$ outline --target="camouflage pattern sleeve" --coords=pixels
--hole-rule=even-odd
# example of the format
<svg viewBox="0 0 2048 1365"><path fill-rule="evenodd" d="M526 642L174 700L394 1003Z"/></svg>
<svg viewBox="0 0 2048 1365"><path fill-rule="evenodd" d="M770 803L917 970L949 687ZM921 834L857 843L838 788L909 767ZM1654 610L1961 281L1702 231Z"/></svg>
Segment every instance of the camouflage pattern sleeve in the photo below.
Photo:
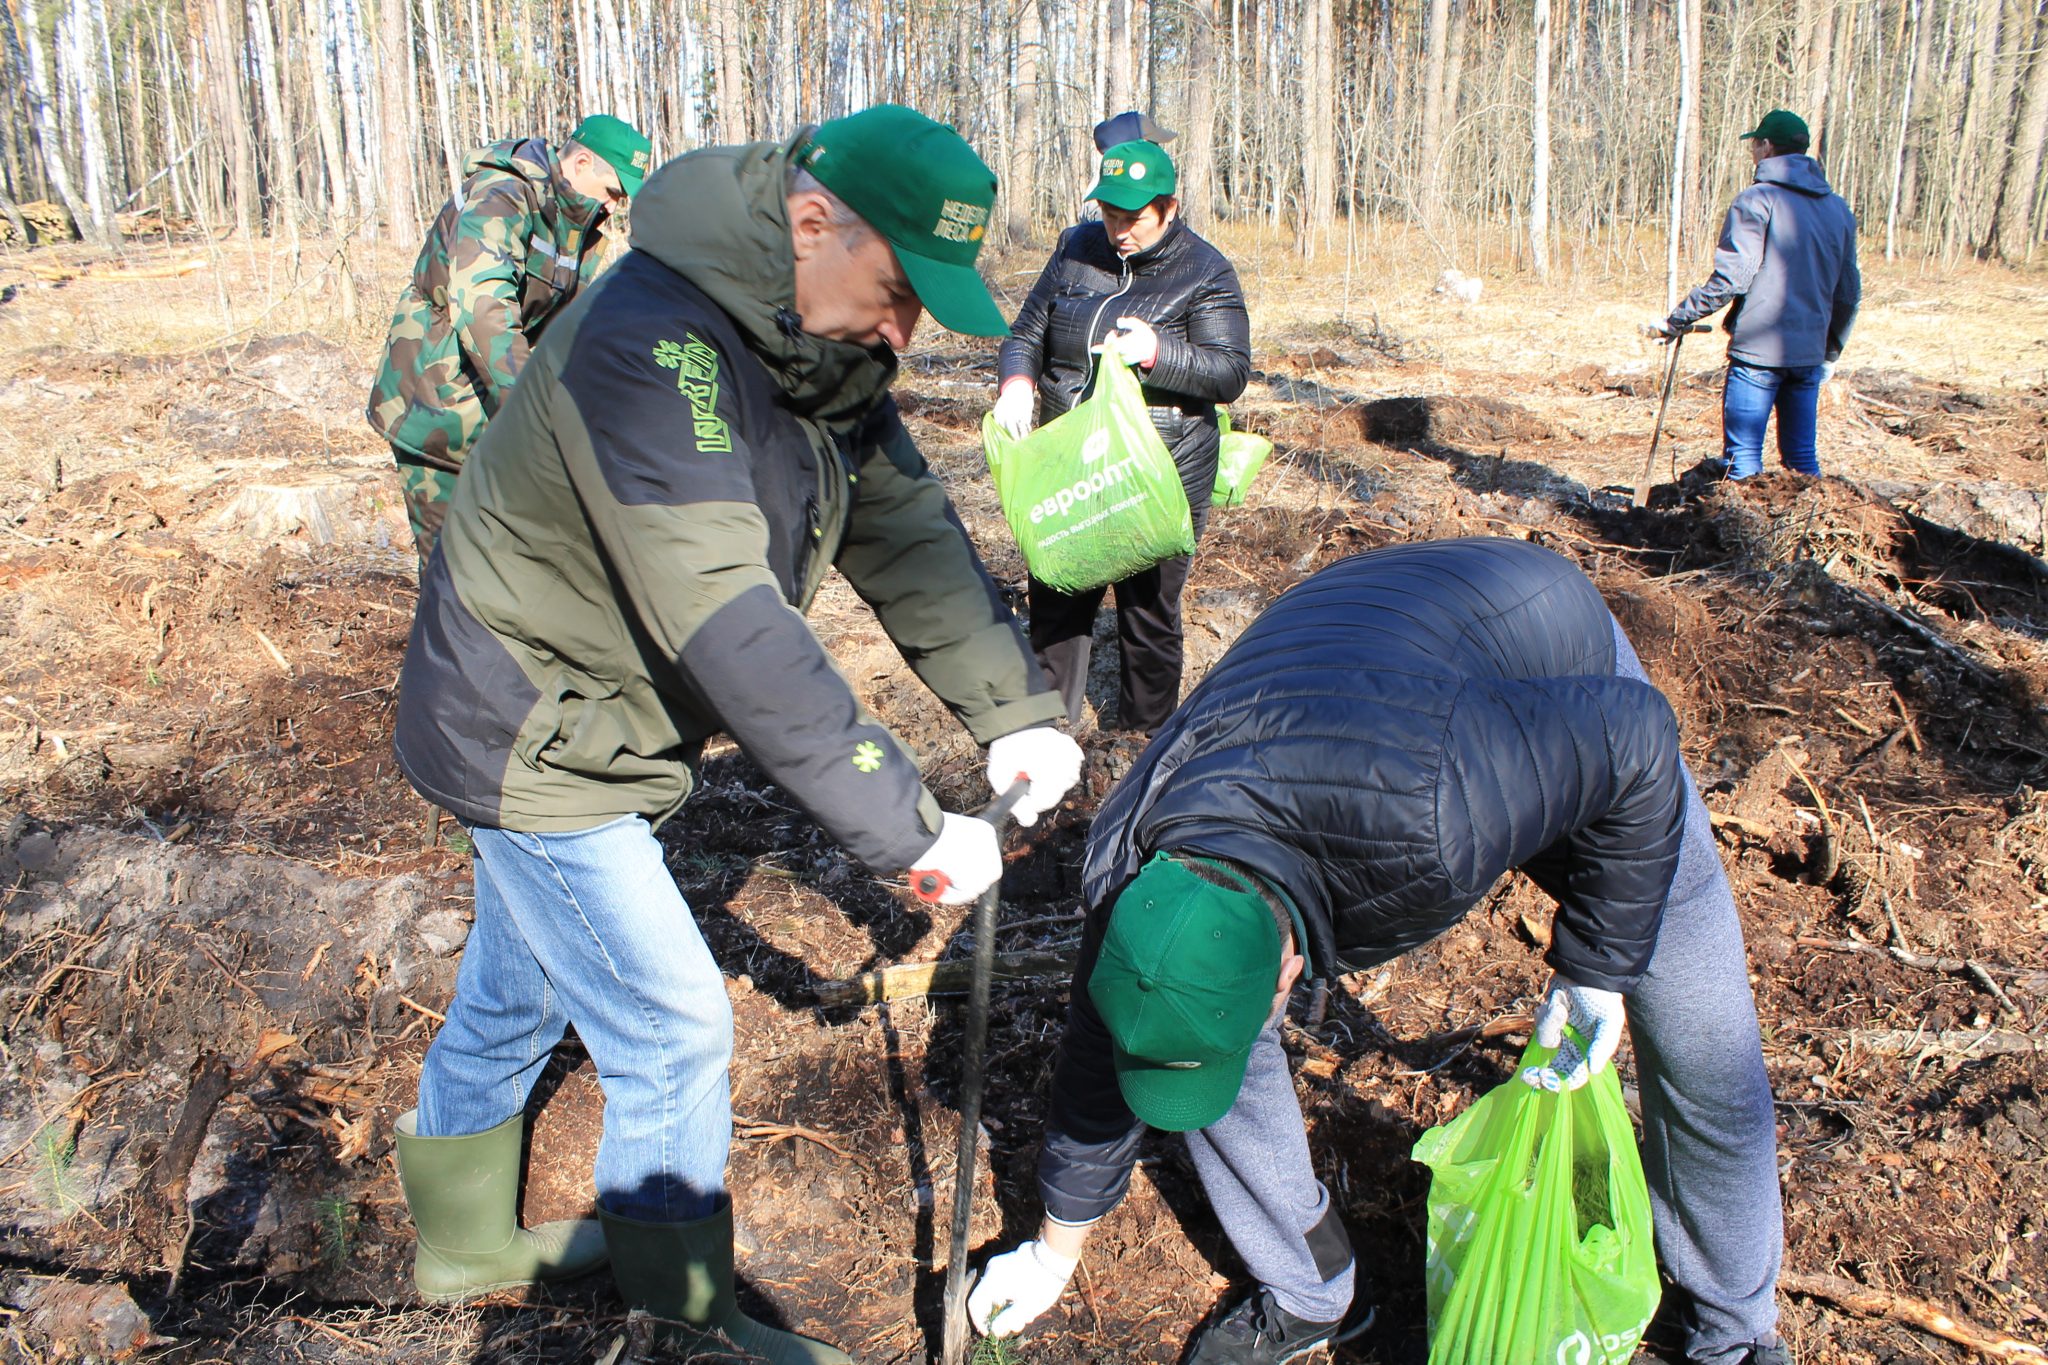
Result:
<svg viewBox="0 0 2048 1365"><path fill-rule="evenodd" d="M477 191L472 180L471 201L459 220L448 266L446 311L462 350L479 380L479 396L487 419L495 415L528 358L530 344L521 326L521 284L530 247L528 208L516 184L504 183Z"/></svg>

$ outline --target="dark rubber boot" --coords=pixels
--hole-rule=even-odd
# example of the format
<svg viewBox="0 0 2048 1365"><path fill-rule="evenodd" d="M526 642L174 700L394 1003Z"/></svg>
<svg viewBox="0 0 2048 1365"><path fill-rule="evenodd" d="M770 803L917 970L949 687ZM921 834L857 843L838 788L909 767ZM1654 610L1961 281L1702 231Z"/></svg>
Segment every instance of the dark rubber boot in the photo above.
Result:
<svg viewBox="0 0 2048 1365"><path fill-rule="evenodd" d="M691 1348L703 1344L708 1332L720 1333L741 1351L776 1365L856 1365L849 1356L822 1342L756 1322L738 1310L735 1296L731 1205L695 1222L665 1224L642 1222L599 1209L616 1283L628 1306L684 1326L667 1334L669 1346Z"/></svg>
<svg viewBox="0 0 2048 1365"><path fill-rule="evenodd" d="M402 1187L417 1230L415 1282L421 1297L431 1302L452 1302L475 1296L580 1276L601 1266L607 1257L601 1225L593 1220L565 1220L527 1229L519 1227L516 1210L523 1136L523 1114L481 1133L456 1137L420 1137L415 1133L416 1111L406 1111L396 1123L397 1158Z"/></svg>

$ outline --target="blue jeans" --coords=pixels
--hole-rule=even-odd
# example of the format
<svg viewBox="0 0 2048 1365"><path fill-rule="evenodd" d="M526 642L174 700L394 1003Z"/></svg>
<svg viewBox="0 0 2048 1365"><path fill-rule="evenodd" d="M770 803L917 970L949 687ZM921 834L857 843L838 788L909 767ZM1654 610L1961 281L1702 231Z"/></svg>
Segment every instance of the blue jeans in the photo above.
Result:
<svg viewBox="0 0 2048 1365"><path fill-rule="evenodd" d="M607 1101L595 1173L600 1202L610 1212L649 1222L681 1222L708 1216L723 1204L731 1124L728 1067L732 1049L732 1015L721 972L706 946L646 820L632 815L583 832L538 834L474 827L475 925L464 949L454 1002L423 1063L417 1127L421 1136L455 1136L484 1131L521 1112L554 1046L572 1022L596 1069Z"/></svg>
<svg viewBox="0 0 2048 1365"><path fill-rule="evenodd" d="M1761 472L1766 427L1774 407L1777 414L1778 449L1784 465L1795 472L1816 476L1820 473L1816 449L1817 405L1822 366L1767 368L1730 360L1724 390L1724 453L1730 479L1745 479Z"/></svg>

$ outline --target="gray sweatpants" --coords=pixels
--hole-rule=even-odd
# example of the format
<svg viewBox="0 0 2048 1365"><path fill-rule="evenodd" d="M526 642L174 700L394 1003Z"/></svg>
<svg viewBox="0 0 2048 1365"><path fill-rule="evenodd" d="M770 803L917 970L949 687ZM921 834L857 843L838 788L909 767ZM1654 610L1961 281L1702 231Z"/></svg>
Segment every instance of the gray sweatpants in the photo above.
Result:
<svg viewBox="0 0 2048 1365"><path fill-rule="evenodd" d="M1777 1320L1776 1284L1784 1246L1773 1109L1737 913L1704 806L1688 773L1684 840L1651 966L1626 1001L1645 1126L1641 1148L1653 1212L1658 1253L1667 1274L1690 1298L1685 1317L1688 1356L1697 1362L1732 1362L1748 1344L1771 1336ZM1330 1202L1310 1163L1300 1110L1277 1032L1270 1029L1257 1041L1237 1104L1217 1125L1186 1135L1189 1151L1218 1219L1251 1272L1289 1313L1315 1322L1341 1319L1352 1298L1354 1270L1319 1268L1310 1236ZM1648 681L1634 652L1617 625L1617 675Z"/></svg>

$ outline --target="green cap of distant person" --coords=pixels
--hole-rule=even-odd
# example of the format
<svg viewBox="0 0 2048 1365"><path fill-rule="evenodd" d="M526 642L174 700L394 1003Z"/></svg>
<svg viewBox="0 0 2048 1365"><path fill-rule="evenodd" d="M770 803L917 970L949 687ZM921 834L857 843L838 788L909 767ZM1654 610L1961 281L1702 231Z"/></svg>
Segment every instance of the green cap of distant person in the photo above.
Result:
<svg viewBox="0 0 2048 1365"><path fill-rule="evenodd" d="M1159 1130L1186 1131L1208 1127L1228 1113L1242 1087L1251 1050L1274 1010L1276 995L1293 980L1282 981L1284 939L1273 903L1246 878L1212 859L1160 853L1147 862L1115 900L1086 990L1111 1035L1115 1072L1125 1101L1140 1119Z"/></svg>
<svg viewBox="0 0 2048 1365"><path fill-rule="evenodd" d="M1810 145L1810 130L1803 119L1788 110L1776 109L1766 114L1753 129L1740 135L1741 140L1761 139L1770 142L1774 148L1782 152L1802 152Z"/></svg>
<svg viewBox="0 0 2048 1365"><path fill-rule="evenodd" d="M974 265L989 228L998 179L958 132L906 107L884 103L818 126L796 161L887 241L923 305L942 326L970 336L1006 336L1010 330Z"/></svg>
<svg viewBox="0 0 2048 1365"><path fill-rule="evenodd" d="M622 189L629 198L636 194L651 168L651 143L647 136L625 121L608 114L595 114L585 117L571 134L573 141L589 150L612 168L618 175Z"/></svg>
<svg viewBox="0 0 2048 1365"><path fill-rule="evenodd" d="M1130 212L1137 212L1157 198L1174 194L1177 184L1175 168L1169 154L1156 143L1139 140L1121 143L1107 149L1102 158L1098 181L1085 197Z"/></svg>

